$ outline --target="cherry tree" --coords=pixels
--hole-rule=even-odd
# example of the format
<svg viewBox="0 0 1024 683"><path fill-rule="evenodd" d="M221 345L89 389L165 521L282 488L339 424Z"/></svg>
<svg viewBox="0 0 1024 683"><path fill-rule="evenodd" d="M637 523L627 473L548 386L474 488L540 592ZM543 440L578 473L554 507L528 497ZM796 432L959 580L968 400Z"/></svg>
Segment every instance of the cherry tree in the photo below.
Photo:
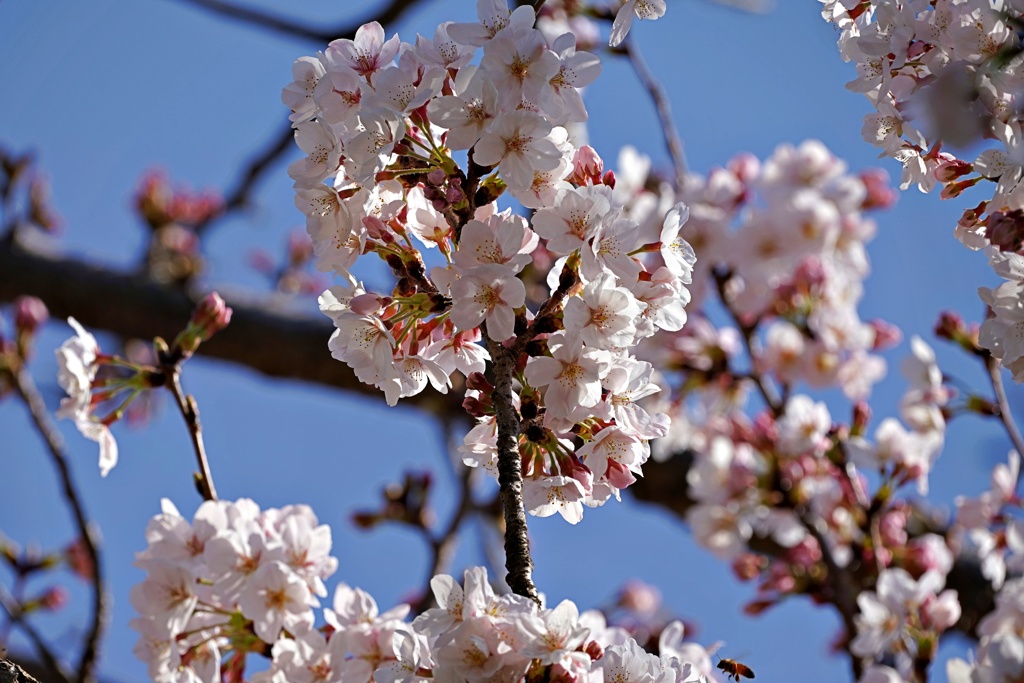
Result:
<svg viewBox="0 0 1024 683"><path fill-rule="evenodd" d="M69 310L73 335L56 348L57 382L65 395L52 417L31 373L47 303L22 295L11 308L0 359L1 386L24 405L58 472L78 537L63 551L44 552L3 541L13 585L1 594L8 627L22 630L52 677L94 681L108 603L99 537L88 521L54 417L66 419L95 446L104 478L118 467L120 429L167 394L189 437L200 505L164 497L147 526L134 562L143 574L130 593L137 655L154 681L711 680L754 675L749 665L714 656L728 636L694 639L684 622L644 606L645 588L625 588L613 608L588 611L536 585L529 530L540 524L588 525L594 508L619 505L625 490L674 512L701 546L757 590L744 609L753 616L800 596L839 618L832 646L859 681L1019 680L1024 666L1019 460L1024 443L1014 422L1003 374L1020 381L1020 167L1015 99L1021 7L995 2L825 1L822 15L836 26L841 58L857 62L856 89L879 111L865 118L863 137L903 164L902 189L942 187L947 200L992 181L995 194L961 216L955 234L968 249L983 250L1003 285L978 290L988 316L974 325L951 311L937 319L931 340L911 335L899 367L907 386L896 406L871 407L871 396L902 336L894 322L862 319L859 307L870 270L868 247L897 196L880 169L853 170L818 139L781 143L762 157L740 152L705 174L689 170L666 94L643 59L635 22L667 15L660 0L604 4L478 0L475 18L440 22L431 35L399 36L385 26L412 3L395 2L358 27L323 32L255 10L208 0L193 0L208 9L322 44L295 60L280 98L290 114L282 141L252 163L228 196L174 190L159 174L143 179L134 201L151 232L143 275L109 276L32 250L31 239L56 223L43 181L28 156L4 155L4 254L18 293L47 289L38 281L73 271L86 291L80 316L120 332L159 329L154 342L110 350ZM186 392L192 357L207 352L276 374L321 380L393 405L412 402L447 421L458 500L446 525L433 520L430 476L411 473L355 519L366 528L399 523L417 532L431 548L427 583L390 609L343 579L331 530L300 497L278 507L220 497L200 417L201 399ZM302 154L287 167L306 234L290 242L283 265L262 254L253 263L280 291L314 293L328 328L199 288L202 237L210 227L250 201L254 180L292 139ZM603 62L626 60L656 108L671 168L660 171L634 149L606 150L588 142L584 88L599 88ZM1004 446L986 491L964 491L946 520L927 502L930 475L950 435L969 414L999 421ZM88 624L72 670L32 624L64 600L59 584L35 594L29 584L64 563L92 586ZM460 568L453 551L471 517L489 528L491 553ZM988 387L974 388L939 368L938 343L983 368ZM970 654L938 666L939 646L958 633L973 641ZM991 142L971 163L942 149Z"/></svg>

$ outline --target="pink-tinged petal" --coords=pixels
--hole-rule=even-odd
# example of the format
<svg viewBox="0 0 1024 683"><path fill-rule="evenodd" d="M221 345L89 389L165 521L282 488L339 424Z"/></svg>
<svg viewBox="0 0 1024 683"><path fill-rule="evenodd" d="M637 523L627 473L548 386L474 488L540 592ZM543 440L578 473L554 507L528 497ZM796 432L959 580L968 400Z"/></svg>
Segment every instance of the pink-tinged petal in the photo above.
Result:
<svg viewBox="0 0 1024 683"><path fill-rule="evenodd" d="M499 305L492 309L486 316L487 330L489 336L496 341L504 341L513 336L515 316L511 307Z"/></svg>

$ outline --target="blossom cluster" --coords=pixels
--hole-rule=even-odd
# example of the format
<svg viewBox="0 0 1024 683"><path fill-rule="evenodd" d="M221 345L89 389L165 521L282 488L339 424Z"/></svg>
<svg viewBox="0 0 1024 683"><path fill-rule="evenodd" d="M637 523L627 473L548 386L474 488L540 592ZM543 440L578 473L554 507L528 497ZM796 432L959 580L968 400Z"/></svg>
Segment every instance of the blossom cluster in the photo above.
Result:
<svg viewBox="0 0 1024 683"><path fill-rule="evenodd" d="M858 77L846 87L865 94L877 111L864 117L863 138L903 164L902 189L915 184L926 193L941 184L943 198L956 197L977 184L992 183L992 195L964 212L954 233L969 249L986 251L993 269L1007 281L995 289L979 291L994 316L984 324L980 344L1012 372L1016 382L1024 381L1024 346L1020 343L1024 312L1024 182L1024 148L1021 133L1024 121L1019 105L1024 61L1019 32L1023 16L1020 4L1006 0L824 0L823 16L840 28L839 48L844 60L856 63ZM987 148L971 160L950 154L948 145L961 147L985 139Z"/></svg>
<svg viewBox="0 0 1024 683"><path fill-rule="evenodd" d="M502 344L517 356L518 407L523 419L521 446L528 511L579 521L584 505L600 505L634 481L649 453L648 440L665 435L669 420L640 409L634 401L657 391L650 364L636 359L631 350L657 331L681 329L695 255L680 233L689 213L684 205L663 208L657 220L640 224L615 199L615 179L594 149L575 144L569 130L588 118L579 90L599 75L599 59L577 48L572 32L548 40L529 5L510 11L503 0L479 0L479 23L444 23L432 37L405 44L374 22L361 27L353 40L337 39L322 53L295 61L293 82L283 91L304 157L289 167L320 269L337 274L344 282L323 293L319 304L337 328L328 344L333 356L351 366L359 379L380 388L391 405L430 386L445 393L457 371L469 377L466 408L482 422L466 437L465 462L495 472L495 411L489 396L493 388L483 377L491 345ZM375 254L391 268L398 282L387 294L369 291L349 271L363 254ZM505 193L535 212L531 222L495 204ZM467 149L463 167L455 160Z"/></svg>
<svg viewBox="0 0 1024 683"><path fill-rule="evenodd" d="M435 576L430 584L438 606L407 622L408 604L381 613L374 599L363 590L340 583L334 594L332 607L323 609L324 624L317 626L314 610L327 594L323 581L338 567L331 551L331 533L306 506L261 510L252 500L204 502L189 523L168 500L146 528L147 548L138 555L136 564L147 571L147 578L131 591L132 604L141 616L132 622L141 637L135 650L155 682L194 683L243 679L248 655L256 653L269 658L270 666L248 676L254 683L367 683L543 680L696 683L711 678L712 664L708 650L685 640L681 622L671 623L660 635L658 657L648 653L620 627L609 627L600 611L581 612L568 600L551 609L540 608L528 598L495 592L481 566L466 571L462 585L448 575Z"/></svg>

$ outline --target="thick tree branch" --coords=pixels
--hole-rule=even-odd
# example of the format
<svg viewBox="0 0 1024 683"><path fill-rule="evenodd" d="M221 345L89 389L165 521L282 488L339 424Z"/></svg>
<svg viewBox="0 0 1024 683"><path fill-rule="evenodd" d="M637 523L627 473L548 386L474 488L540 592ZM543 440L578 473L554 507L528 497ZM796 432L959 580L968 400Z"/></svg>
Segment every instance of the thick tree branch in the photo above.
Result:
<svg viewBox="0 0 1024 683"><path fill-rule="evenodd" d="M12 374L14 389L28 408L34 425L45 443L61 481L63 495L72 513L77 530L92 566L91 586L92 596L90 624L76 670L79 683L92 683L96 680L95 671L99 645L107 618L108 603L104 585L103 568L96 538L86 517L82 503L67 463L62 437L51 420L48 410L27 369L22 367Z"/></svg>
<svg viewBox="0 0 1024 683"><path fill-rule="evenodd" d="M172 340L191 313L199 297L191 297L185 292L159 284L143 275L114 270L74 258L54 256L25 248L11 240L0 240L0 302L9 302L21 295L32 295L42 299L54 317L74 316L86 327L108 331L125 338L151 339L158 336ZM380 390L360 382L345 364L331 358L326 344L334 329L326 317L298 312L275 297L238 293L224 295L233 311L232 324L200 347L198 354L244 365L270 376L297 379L333 387L380 399ZM459 391L445 395L425 391L402 402L440 416L463 415Z"/></svg>
<svg viewBox="0 0 1024 683"><path fill-rule="evenodd" d="M517 353L492 340L484 329L487 347L493 361L494 389L492 396L497 422L498 479L505 523L506 582L513 593L529 598L540 605L539 595L532 579L533 563L531 557L523 495L523 483L518 439L520 431L519 415L513 403L513 390L512 381L516 363Z"/></svg>
<svg viewBox="0 0 1024 683"><path fill-rule="evenodd" d="M397 20L408 10L418 4L420 0L392 0L372 17L354 24L347 23L329 28L325 28L309 23L224 0L179 0L227 18L245 23L286 37L319 43L327 43L337 38L352 37L360 26L374 20L385 26Z"/></svg>

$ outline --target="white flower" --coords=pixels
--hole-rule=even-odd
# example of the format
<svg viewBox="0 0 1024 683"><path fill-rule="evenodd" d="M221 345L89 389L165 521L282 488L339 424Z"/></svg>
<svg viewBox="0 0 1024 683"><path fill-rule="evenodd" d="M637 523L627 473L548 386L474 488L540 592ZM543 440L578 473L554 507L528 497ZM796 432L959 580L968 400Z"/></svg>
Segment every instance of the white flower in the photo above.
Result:
<svg viewBox="0 0 1024 683"><path fill-rule="evenodd" d="M627 0L618 11L614 20L609 42L610 47L616 47L623 41L631 27L634 17L641 19L657 19L664 15L666 8L665 0Z"/></svg>

